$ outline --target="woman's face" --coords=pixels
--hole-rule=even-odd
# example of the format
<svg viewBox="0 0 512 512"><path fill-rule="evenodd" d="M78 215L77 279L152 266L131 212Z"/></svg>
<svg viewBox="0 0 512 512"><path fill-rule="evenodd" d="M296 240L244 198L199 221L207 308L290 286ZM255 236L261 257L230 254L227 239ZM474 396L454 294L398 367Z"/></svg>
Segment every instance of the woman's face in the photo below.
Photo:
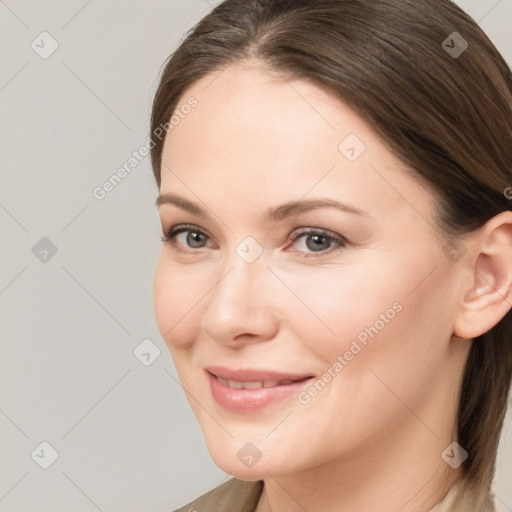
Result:
<svg viewBox="0 0 512 512"><path fill-rule="evenodd" d="M183 110L179 121L166 137L163 153L160 216L165 236L173 227L185 229L163 243L154 281L154 302L158 326L171 352L179 377L202 429L212 458L225 472L248 480L309 469L366 453L376 456L413 433L417 440L451 432L456 401L455 392L465 354L451 339L456 300L461 288L457 265L434 230L434 195L388 151L364 121L336 98L306 81L284 79L252 66L237 64L197 82L184 95L179 105L194 97L198 105ZM316 202L337 202L338 206L321 205L314 208ZM236 381L230 385L208 372ZM242 380L254 389L238 389Z"/></svg>

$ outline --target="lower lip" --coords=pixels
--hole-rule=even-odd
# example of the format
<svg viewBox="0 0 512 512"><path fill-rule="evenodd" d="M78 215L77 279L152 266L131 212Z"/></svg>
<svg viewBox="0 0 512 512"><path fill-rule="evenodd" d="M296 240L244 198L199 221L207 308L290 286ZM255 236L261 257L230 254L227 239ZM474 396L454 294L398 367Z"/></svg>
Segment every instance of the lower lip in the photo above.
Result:
<svg viewBox="0 0 512 512"><path fill-rule="evenodd" d="M209 379L211 392L213 397L218 404L230 411L240 413L249 413L256 412L274 403L282 400L300 392L302 388L308 385L313 378L309 378L302 381L268 388L264 387L256 389L233 389L222 383L214 376L210 373L206 372Z"/></svg>

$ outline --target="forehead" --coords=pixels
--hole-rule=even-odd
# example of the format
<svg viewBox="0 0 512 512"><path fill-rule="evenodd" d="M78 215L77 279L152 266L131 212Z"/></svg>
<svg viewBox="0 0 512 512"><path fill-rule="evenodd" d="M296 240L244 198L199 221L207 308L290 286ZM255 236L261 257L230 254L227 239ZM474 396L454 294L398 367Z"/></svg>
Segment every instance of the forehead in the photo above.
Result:
<svg viewBox="0 0 512 512"><path fill-rule="evenodd" d="M234 208L259 204L264 197L266 205L302 198L306 193L311 196L330 194L336 199L359 203L361 209L378 206L388 208L404 201L404 194L414 201L424 202L425 192L418 181L378 138L364 120L332 94L311 83L269 72L255 65L238 64L204 77L188 89L182 97L177 108L193 97L198 103L169 133L165 141L162 158L162 192L177 190L193 200L193 196L224 199L235 195L242 200Z"/></svg>
<svg viewBox="0 0 512 512"><path fill-rule="evenodd" d="M268 149L277 146L292 151L300 151L304 142L319 134L325 135L331 131L335 141L339 136L339 131L348 128L354 133L359 133L362 137L368 129L367 125L332 94L309 82L290 78L277 72L271 72L255 64L242 63L234 65L205 77L193 84L183 95L178 103L178 107L192 97L197 100L198 106L173 130L174 136L178 131L182 137L189 137L201 132L201 142L222 142L223 147L230 143L225 137L225 133L237 130L236 143L240 144L243 139L255 137L251 145L257 149L257 143L264 142ZM210 129L214 122L215 130Z"/></svg>

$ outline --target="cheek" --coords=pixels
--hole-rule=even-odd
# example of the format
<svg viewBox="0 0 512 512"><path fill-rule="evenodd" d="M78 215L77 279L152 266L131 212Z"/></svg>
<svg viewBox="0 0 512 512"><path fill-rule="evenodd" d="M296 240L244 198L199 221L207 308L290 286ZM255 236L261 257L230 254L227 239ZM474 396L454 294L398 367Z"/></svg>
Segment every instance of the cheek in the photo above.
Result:
<svg viewBox="0 0 512 512"><path fill-rule="evenodd" d="M178 267L169 263L163 253L158 262L153 281L153 298L155 317L160 333L171 351L175 347L185 346L189 343L188 338L184 331L194 318L195 310L194 310L206 292L204 281L195 281L195 277Z"/></svg>
<svg viewBox="0 0 512 512"><path fill-rule="evenodd" d="M424 372L443 356L443 344L432 345L433 340L450 339L450 298L445 289L444 278L440 269L423 281L432 269L422 261L413 265L410 258L405 258L403 262L381 258L378 264L374 261L368 265L340 267L336 269L316 269L314 274L302 279L289 275L288 283L302 303L290 297L287 313L283 310L283 315L286 319L297 318L296 322L288 324L294 332L294 337L301 340L318 364L313 370L323 372L336 362L343 355L350 368L349 374L360 375L372 367L399 368L407 364L407 368L413 372L421 366Z"/></svg>
<svg viewBox="0 0 512 512"><path fill-rule="evenodd" d="M449 298L443 295L442 276L437 275L422 283L421 288L411 293L423 276L429 274L417 268L403 267L401 272L387 272L382 275L368 267L367 273L345 275L317 281L318 287L304 284L297 292L308 298L308 304L336 334L331 332L310 314L311 324L303 321L302 328L294 331L294 336L308 346L308 356L313 366L309 368L316 373L318 381L297 398L304 407L298 410L302 413L301 424L314 431L322 432L323 443L328 446L330 438L341 452L344 448L340 445L337 436L342 432L348 447L376 434L383 425L397 425L409 413L397 396L415 410L420 410L419 405L430 388L430 383L438 379L447 344L442 339L449 339Z"/></svg>
<svg viewBox="0 0 512 512"><path fill-rule="evenodd" d="M299 300L290 297L287 314L284 310L283 314L286 319L296 318L298 322L290 322L289 327L294 331L297 338L308 344L315 356L326 364L332 362L350 348L353 341L358 340L362 346L370 339L386 331L389 325L396 322L403 308L401 304L403 299L399 287L390 285L374 266L357 269L348 267L317 269L301 279L290 274L288 282Z"/></svg>
<svg viewBox="0 0 512 512"><path fill-rule="evenodd" d="M176 291L170 284L169 274L166 270L161 255L156 268L156 269L153 281L153 302L156 321L161 334L164 339L166 338L165 334L173 326L172 318L170 318L175 310L175 296Z"/></svg>

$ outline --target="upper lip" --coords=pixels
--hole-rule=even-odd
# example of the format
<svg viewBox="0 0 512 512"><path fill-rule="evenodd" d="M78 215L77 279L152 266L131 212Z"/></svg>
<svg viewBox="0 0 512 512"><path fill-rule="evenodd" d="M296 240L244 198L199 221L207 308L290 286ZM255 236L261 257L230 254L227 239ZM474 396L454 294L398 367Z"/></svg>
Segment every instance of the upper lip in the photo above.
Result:
<svg viewBox="0 0 512 512"><path fill-rule="evenodd" d="M296 380L301 380L313 376L310 374L294 374L262 369L247 368L239 369L233 369L217 366L210 366L205 368L209 373L228 380L240 382L271 381Z"/></svg>

